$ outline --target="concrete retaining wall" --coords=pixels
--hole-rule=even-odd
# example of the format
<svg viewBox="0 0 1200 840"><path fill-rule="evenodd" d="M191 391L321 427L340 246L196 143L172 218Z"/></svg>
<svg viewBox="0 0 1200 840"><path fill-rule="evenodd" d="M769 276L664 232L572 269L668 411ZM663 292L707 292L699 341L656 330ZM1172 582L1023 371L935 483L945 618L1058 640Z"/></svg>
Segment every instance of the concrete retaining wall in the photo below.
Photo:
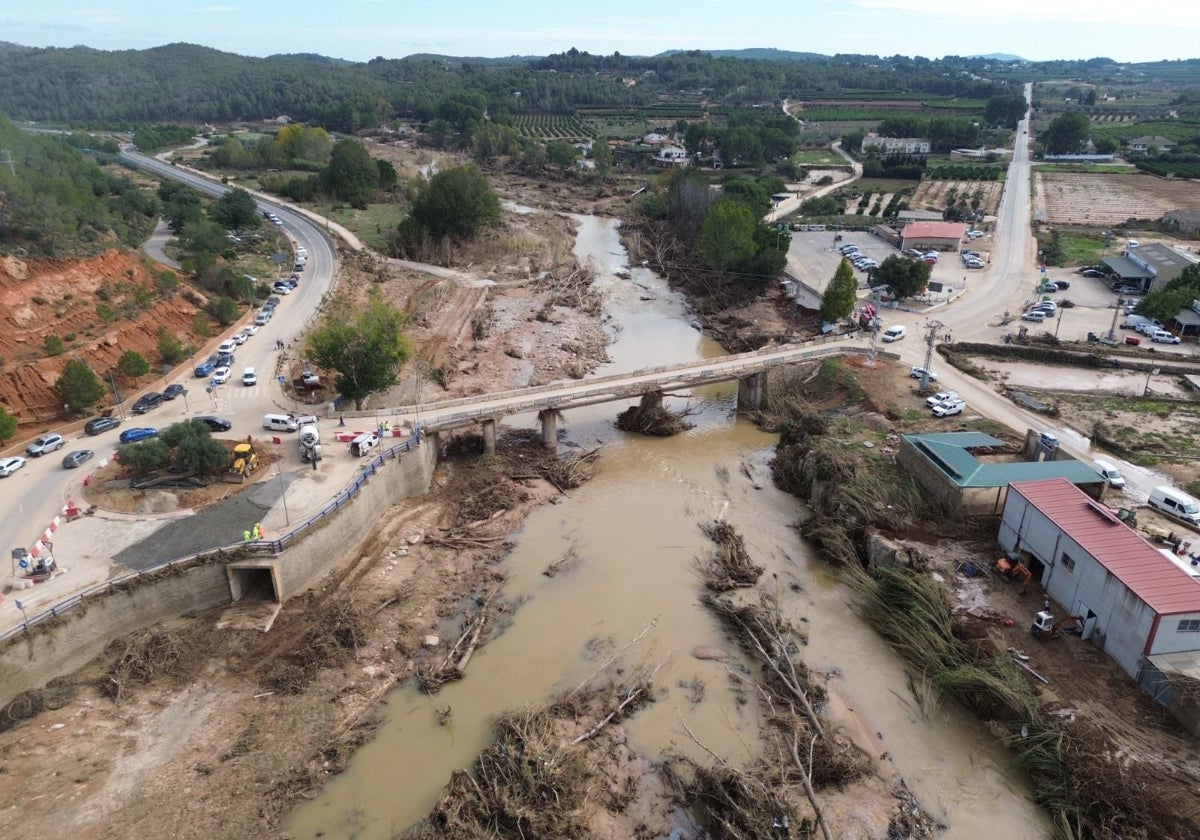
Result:
<svg viewBox="0 0 1200 840"><path fill-rule="evenodd" d="M40 687L53 678L75 672L102 651L110 641L176 616L232 603L231 586L223 563L213 563L175 572L164 571L160 579L137 578L129 591L106 591L56 620L39 625L0 648L0 707L22 692ZM428 491L440 446L435 434L414 449L388 461L362 486L353 500L309 530L278 555L280 600L285 601L317 583L340 563L353 556L384 512L399 500Z"/></svg>
<svg viewBox="0 0 1200 840"><path fill-rule="evenodd" d="M222 562L177 572L165 572L162 578L151 581L135 579L130 590L105 593L63 616L60 623L48 622L13 640L0 651L0 707L22 692L42 686L52 678L76 671L101 652L112 639L119 638L168 618L221 605L230 601L230 589Z"/></svg>

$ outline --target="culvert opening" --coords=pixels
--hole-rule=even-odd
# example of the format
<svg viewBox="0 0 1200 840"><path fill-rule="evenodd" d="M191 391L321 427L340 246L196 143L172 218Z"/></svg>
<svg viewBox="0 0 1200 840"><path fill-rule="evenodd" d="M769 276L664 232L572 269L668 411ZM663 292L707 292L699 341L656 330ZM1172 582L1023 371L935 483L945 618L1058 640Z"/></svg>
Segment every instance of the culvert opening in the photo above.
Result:
<svg viewBox="0 0 1200 840"><path fill-rule="evenodd" d="M229 577L232 599L235 603L258 602L280 603L280 598L273 568L267 567L229 568Z"/></svg>

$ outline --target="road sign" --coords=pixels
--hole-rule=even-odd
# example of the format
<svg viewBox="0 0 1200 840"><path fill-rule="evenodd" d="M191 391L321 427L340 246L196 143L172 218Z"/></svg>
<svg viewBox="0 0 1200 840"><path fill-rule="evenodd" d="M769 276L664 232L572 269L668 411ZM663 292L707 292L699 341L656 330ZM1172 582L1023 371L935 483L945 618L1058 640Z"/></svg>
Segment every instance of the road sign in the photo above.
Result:
<svg viewBox="0 0 1200 840"><path fill-rule="evenodd" d="M19 567L26 570L29 566L27 559L22 558L18 563Z"/></svg>
<svg viewBox="0 0 1200 840"><path fill-rule="evenodd" d="M285 384L286 380L284 376L280 375L275 378L277 378L277 382L281 385Z"/></svg>

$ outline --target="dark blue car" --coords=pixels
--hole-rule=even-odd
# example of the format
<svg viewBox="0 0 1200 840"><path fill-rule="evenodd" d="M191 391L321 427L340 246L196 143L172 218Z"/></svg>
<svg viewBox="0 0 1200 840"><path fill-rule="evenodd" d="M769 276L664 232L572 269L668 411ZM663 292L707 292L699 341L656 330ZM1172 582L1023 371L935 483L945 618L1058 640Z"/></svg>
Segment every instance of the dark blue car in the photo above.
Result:
<svg viewBox="0 0 1200 840"><path fill-rule="evenodd" d="M209 376L215 368L215 364L209 361L205 361L194 368L194 373L197 378L201 378Z"/></svg>
<svg viewBox="0 0 1200 840"><path fill-rule="evenodd" d="M121 443L131 443L146 440L157 436L157 431L155 428L143 427L137 427L124 430L119 437Z"/></svg>

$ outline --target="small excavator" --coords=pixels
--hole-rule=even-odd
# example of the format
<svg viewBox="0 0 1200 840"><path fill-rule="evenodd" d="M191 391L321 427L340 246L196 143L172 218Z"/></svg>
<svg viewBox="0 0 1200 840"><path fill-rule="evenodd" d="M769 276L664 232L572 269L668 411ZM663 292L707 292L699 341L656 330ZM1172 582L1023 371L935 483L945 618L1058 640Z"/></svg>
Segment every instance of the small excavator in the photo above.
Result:
<svg viewBox="0 0 1200 840"><path fill-rule="evenodd" d="M1082 616L1070 615L1056 621L1053 614L1047 609L1037 613L1031 627L1031 634L1040 641L1044 641L1060 637L1064 634L1082 635L1085 620Z"/></svg>
<svg viewBox="0 0 1200 840"><path fill-rule="evenodd" d="M254 449L251 437L248 436L245 442L237 444L234 448L229 473L230 482L243 483L249 475L258 466L258 457Z"/></svg>
<svg viewBox="0 0 1200 840"><path fill-rule="evenodd" d="M1018 581L1022 584L1018 594L1025 594L1032 579L1032 572L1022 563L1017 560L1001 557L996 561L995 568L997 573L1004 579Z"/></svg>

